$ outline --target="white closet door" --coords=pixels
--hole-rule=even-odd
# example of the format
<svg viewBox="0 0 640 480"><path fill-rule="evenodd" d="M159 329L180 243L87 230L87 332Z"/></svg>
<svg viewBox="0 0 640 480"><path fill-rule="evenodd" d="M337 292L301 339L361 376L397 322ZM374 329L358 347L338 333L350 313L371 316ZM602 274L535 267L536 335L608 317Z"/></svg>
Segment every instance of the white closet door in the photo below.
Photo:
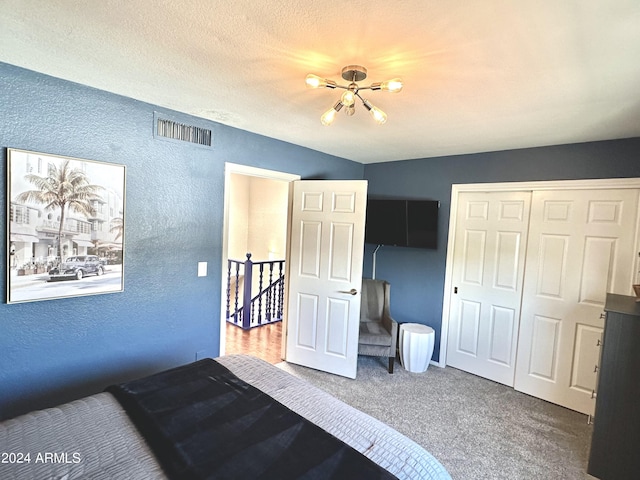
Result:
<svg viewBox="0 0 640 480"><path fill-rule="evenodd" d="M515 384L517 390L587 414L592 414L595 404L592 395L597 377L595 370L599 356L598 344L603 330L602 313L607 292L629 294L633 278L633 269L635 252L634 241L638 216L638 190L621 190L608 190L538 191L533 194L519 337Z"/></svg>
<svg viewBox="0 0 640 480"><path fill-rule="evenodd" d="M451 298L447 352L447 364L506 385L513 386L527 233L528 229L531 192L496 192L492 193L461 193L458 198L453 265L453 290Z"/></svg>

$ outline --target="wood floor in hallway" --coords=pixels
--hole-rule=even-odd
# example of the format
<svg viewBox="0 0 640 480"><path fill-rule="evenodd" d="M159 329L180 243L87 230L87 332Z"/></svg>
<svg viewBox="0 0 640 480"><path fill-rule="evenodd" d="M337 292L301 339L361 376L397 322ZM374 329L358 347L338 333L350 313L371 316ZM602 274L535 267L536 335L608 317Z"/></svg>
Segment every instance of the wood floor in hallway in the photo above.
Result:
<svg viewBox="0 0 640 480"><path fill-rule="evenodd" d="M246 331L239 327L229 324L226 325L226 354L241 353L252 355L263 359L268 362L273 364L281 362L282 322L275 323L253 328Z"/></svg>

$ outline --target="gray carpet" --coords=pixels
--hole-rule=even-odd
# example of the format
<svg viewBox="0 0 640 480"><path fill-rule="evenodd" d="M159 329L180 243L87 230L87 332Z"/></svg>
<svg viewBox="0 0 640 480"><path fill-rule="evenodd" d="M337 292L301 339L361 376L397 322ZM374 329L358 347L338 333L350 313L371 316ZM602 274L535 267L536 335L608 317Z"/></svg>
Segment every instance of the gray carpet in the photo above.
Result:
<svg viewBox="0 0 640 480"><path fill-rule="evenodd" d="M435 456L448 469L454 480L479 479L526 479L547 480L593 479L586 472L592 428L587 422L586 416L526 395L504 386L449 367L443 369L431 365L425 373L409 373L397 363L394 374L387 374L386 360L373 357L359 357L357 380L352 380L283 362L279 367L321 388L347 403L386 423L418 443Z"/></svg>

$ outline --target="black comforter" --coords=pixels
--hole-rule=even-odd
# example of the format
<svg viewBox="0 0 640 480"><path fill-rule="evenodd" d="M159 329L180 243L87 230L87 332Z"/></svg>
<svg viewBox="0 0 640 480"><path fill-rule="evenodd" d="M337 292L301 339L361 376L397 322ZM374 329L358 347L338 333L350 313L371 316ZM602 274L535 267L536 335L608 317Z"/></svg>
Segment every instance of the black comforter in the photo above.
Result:
<svg viewBox="0 0 640 480"><path fill-rule="evenodd" d="M390 479L397 478L348 445L289 409L258 389L244 382L215 360L206 359L141 379L109 387L108 391L118 399L150 446L169 477L173 479L333 479Z"/></svg>

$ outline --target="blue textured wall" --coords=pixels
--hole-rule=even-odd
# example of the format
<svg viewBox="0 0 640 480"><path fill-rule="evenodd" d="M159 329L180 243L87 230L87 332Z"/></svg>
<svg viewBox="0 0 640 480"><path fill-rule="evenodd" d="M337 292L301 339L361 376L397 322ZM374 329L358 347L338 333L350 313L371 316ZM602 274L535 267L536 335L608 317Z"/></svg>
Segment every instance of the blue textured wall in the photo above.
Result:
<svg viewBox="0 0 640 480"><path fill-rule="evenodd" d="M198 123L213 128L214 148L210 149L153 139L153 113L158 107L0 63L0 178L6 178L6 147L10 147L127 165L125 272L125 291L121 293L16 304L0 303L0 419L102 390L108 384L195 360L196 351L212 357L218 354L221 273L224 170L224 161L298 174L305 178L334 179L363 179L363 165L200 119ZM0 255L0 291L6 292L6 254ZM209 276L198 278L196 272L197 261L207 261ZM0 223L1 246L6 250L6 213ZM0 204L7 207L6 187L0 188ZM169 111L174 116L189 121L189 117Z"/></svg>
<svg viewBox="0 0 640 480"><path fill-rule="evenodd" d="M397 321L428 324L437 331L433 360L439 360L440 337L451 191L451 184L601 178L628 177L640 177L640 138L598 142L487 153L365 165L365 177L369 182L369 194L431 199L440 200L438 250L422 250L397 247L382 247L378 252L376 260L376 278L388 280L391 284L391 313ZM364 275L370 277L373 246L366 245Z"/></svg>

